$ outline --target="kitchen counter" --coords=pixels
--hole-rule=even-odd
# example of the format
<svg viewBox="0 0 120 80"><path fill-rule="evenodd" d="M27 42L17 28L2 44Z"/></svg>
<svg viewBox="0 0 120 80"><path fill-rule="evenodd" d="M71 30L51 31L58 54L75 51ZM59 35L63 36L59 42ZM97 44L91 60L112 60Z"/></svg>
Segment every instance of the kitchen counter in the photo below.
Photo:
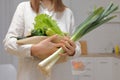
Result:
<svg viewBox="0 0 120 80"><path fill-rule="evenodd" d="M95 54L91 53L93 54L81 55L79 56L82 57L112 57L119 58L120 60L120 55L118 55L111 53L97 53Z"/></svg>

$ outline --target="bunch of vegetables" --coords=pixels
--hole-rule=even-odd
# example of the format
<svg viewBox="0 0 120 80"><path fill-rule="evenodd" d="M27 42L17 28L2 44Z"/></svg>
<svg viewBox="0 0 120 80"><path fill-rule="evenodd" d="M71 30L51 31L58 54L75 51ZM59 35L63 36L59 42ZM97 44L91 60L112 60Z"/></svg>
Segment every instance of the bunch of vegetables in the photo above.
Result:
<svg viewBox="0 0 120 80"><path fill-rule="evenodd" d="M94 10L82 23L78 26L70 39L74 41L74 42L79 40L82 37L91 31L95 29L101 25L107 22L116 17L116 15L111 16L109 15L118 9L118 6L117 6L112 3L110 3L107 8L101 7L99 7L95 9ZM61 35L59 36L64 36L64 32L62 32L57 24L58 23L49 16L50 15L45 14L41 14L39 15L38 15L35 17L34 30L31 31L31 35L30 35L26 37L43 36L50 36L56 34ZM58 54L64 53L63 49L61 48L59 48L59 49L47 58L42 61L38 64L39 68L44 74L49 75L49 72L54 64L59 60L61 56ZM28 43L29 42L28 40L24 43ZM36 42L36 38L31 38L34 39ZM19 42L21 40L18 40L18 44ZM41 40L40 38L39 40ZM24 42L23 40L22 42Z"/></svg>
<svg viewBox="0 0 120 80"><path fill-rule="evenodd" d="M56 21L52 19L52 17L46 14L39 14L41 15L37 15L35 18L34 30L32 30L31 35L33 36L37 36L35 35L40 36L50 36L56 34L63 36L65 34L60 30L59 26L58 26Z"/></svg>
<svg viewBox="0 0 120 80"><path fill-rule="evenodd" d="M67 33L62 32L57 24L57 22L53 19L52 18L52 17L46 14L40 14L36 16L34 20L35 20L34 27L35 28L31 31L30 35L23 37L17 37L18 41L16 42L21 45L24 44L30 44L34 43L35 44L47 38L47 36L51 36L57 34L62 37L63 36L67 34ZM56 40L53 42L57 42L60 40Z"/></svg>
<svg viewBox="0 0 120 80"><path fill-rule="evenodd" d="M107 22L116 17L116 15L111 16L109 15L118 9L118 6L117 6L112 3L110 3L107 8L101 7L96 8L88 17L89 18L87 18L83 21L84 22L80 24L76 29L76 30L73 34L71 38L71 40L76 41L78 40L85 35L91 31L95 29L101 25ZM61 56L58 54L63 53L64 53L63 49L61 48L59 49L47 58L40 62L38 65L40 69L44 74L48 75L50 70L51 70L52 66L56 63Z"/></svg>

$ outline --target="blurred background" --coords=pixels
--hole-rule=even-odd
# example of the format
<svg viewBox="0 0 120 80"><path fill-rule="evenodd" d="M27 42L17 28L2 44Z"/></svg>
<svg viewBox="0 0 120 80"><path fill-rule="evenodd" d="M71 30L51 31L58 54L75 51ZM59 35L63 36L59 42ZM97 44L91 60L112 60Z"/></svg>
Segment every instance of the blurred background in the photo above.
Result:
<svg viewBox="0 0 120 80"><path fill-rule="evenodd" d="M115 13L118 17L107 23L96 29L85 36L81 38L81 41L86 41L87 45L87 53L90 54L100 54L104 53L111 54L113 50L113 49L116 45L120 46L120 8L119 10L113 13L114 15ZM4 38L6 34L10 24L15 11L18 4L23 1L28 1L26 0L0 0L0 64L11 64L15 66L16 69L17 67L17 57L14 56L9 54L4 50L3 45L2 43ZM105 7L109 4L111 0L63 0L64 3L72 10L75 17L75 26L78 26L92 11L95 7L103 6ZM120 6L120 1L118 0L112 0L115 4Z"/></svg>
<svg viewBox="0 0 120 80"><path fill-rule="evenodd" d="M112 53L112 51L115 45L120 45L120 13L120 8L118 11L113 14L116 14L118 17L114 19L110 22L105 24L93 31L88 34L81 39L81 40L85 40L87 43L87 51L89 54L96 53ZM16 8L19 3L23 1L28 1L26 0L0 0L0 32L0 64L9 63L14 64L16 67L17 63L17 58L12 55L6 53L4 50L2 42L6 34L8 29L14 13ZM109 3L111 0L64 0L62 1L69 7L70 7L74 14L75 18L75 26L78 26L88 15L95 7L103 6L106 7ZM116 5L120 5L120 4L119 0L112 0L113 1Z"/></svg>

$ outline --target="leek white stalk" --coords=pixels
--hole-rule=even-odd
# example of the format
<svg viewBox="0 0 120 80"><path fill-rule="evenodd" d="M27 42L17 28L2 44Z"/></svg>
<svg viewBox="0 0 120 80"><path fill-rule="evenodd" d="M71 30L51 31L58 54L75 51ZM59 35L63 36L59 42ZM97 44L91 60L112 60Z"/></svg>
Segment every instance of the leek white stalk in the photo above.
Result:
<svg viewBox="0 0 120 80"><path fill-rule="evenodd" d="M37 64L39 65L39 69L43 72L42 73L46 75L46 76L50 76L51 67L59 60L60 56L57 56L55 59L45 66L43 67L44 66L40 66L42 64Z"/></svg>
<svg viewBox="0 0 120 80"><path fill-rule="evenodd" d="M112 3L105 9L102 7L100 7L95 10L94 11L86 20L77 27L75 32L74 33L71 38L71 40L75 41L74 42L78 40L89 32L95 29L99 26L109 21L115 17L117 16L113 16L109 17L107 16L118 9L118 6L114 6L114 4ZM54 53L44 60L39 63L38 65L41 71L46 75L48 75L48 74L52 67L58 60L58 59L62 56L58 55L64 53L63 49L61 48L59 49Z"/></svg>
<svg viewBox="0 0 120 80"><path fill-rule="evenodd" d="M61 48L59 49L54 53L50 56L38 64L40 67L44 67L55 59L59 56L59 54L63 53L63 49Z"/></svg>
<svg viewBox="0 0 120 80"><path fill-rule="evenodd" d="M63 53L63 49L61 48L59 49L54 53L50 56L38 64L39 68L42 72L44 74L48 76L49 76L50 71L52 66L60 59L60 55L59 54Z"/></svg>

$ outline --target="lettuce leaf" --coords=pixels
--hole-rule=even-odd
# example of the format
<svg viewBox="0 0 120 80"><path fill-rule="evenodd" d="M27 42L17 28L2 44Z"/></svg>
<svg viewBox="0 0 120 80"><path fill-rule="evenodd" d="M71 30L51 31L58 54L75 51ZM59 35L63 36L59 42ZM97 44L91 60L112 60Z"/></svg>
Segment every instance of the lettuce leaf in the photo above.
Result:
<svg viewBox="0 0 120 80"><path fill-rule="evenodd" d="M35 17L34 29L31 31L31 35L34 36L39 36L43 35L44 36L48 36L56 34L63 36L65 34L60 30L59 26L58 26L56 21L52 19L52 17L46 14L40 14ZM52 32L48 32L48 30L50 31ZM47 32L47 33L46 34L46 32Z"/></svg>

